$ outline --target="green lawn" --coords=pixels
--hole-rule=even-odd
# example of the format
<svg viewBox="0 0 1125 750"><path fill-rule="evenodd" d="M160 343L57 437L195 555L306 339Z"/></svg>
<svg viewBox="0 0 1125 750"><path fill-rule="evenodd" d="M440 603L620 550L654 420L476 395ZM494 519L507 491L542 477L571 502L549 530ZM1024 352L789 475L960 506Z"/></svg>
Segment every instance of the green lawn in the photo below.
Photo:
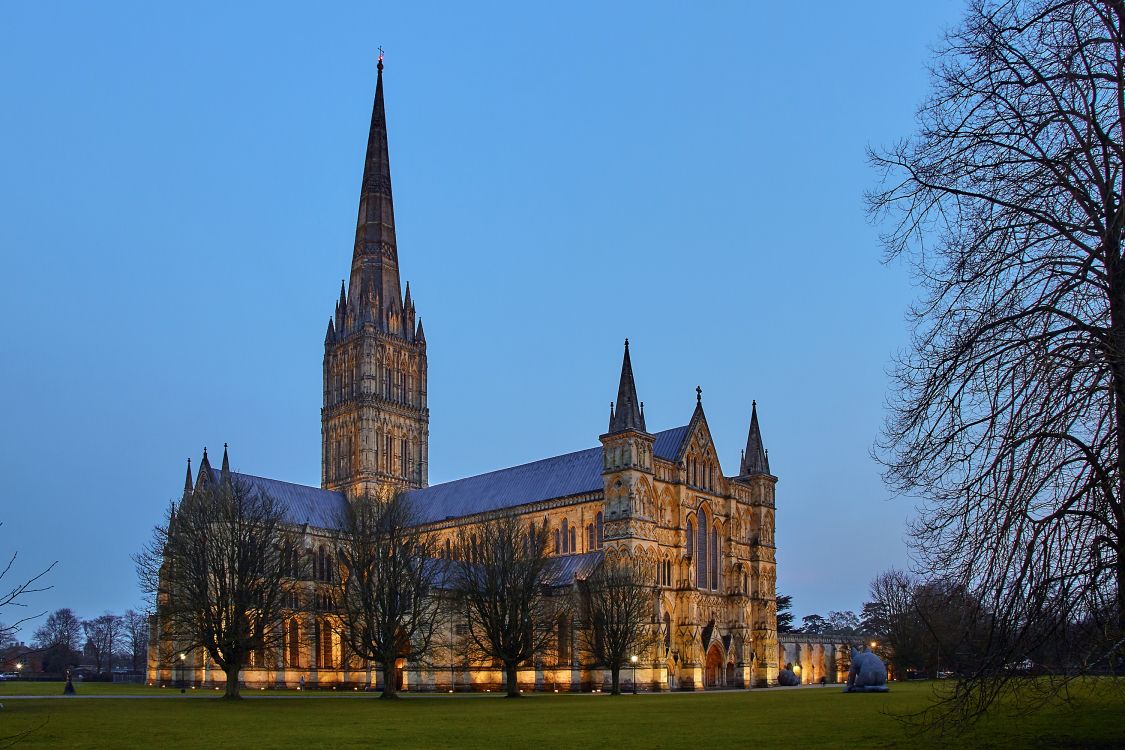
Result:
<svg viewBox="0 0 1125 750"><path fill-rule="evenodd" d="M39 726L18 748L219 748L376 748L557 747L684 748L803 747L1125 747L1125 699L1120 691L1088 689L1070 706L1056 706L1026 717L994 716L965 738L914 737L888 713L920 708L929 695L928 683L895 684L889 694L846 695L837 687L682 695L532 695L513 702L496 696L459 697L453 696L410 697L388 704L363 695L273 693L274 697L227 703L195 690L182 697L177 691L94 684L78 686L86 694L111 692L173 695L168 700L92 699L1 700L0 736ZM41 683L35 687L56 694L61 686ZM12 683L2 687L10 696Z"/></svg>

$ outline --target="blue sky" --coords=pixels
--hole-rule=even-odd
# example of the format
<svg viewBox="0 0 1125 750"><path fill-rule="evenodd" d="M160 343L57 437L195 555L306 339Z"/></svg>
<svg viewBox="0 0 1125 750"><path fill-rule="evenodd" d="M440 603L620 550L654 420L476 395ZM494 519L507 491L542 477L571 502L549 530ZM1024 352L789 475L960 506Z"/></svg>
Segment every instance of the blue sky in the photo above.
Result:
<svg viewBox="0 0 1125 750"><path fill-rule="evenodd" d="M734 474L755 398L777 485L778 589L794 596L797 614L859 608L873 574L909 560L903 534L912 503L890 498L868 453L882 421L889 360L908 340L904 312L915 292L905 266L882 264L877 232L863 212L862 193L874 183L863 149L907 136L926 90L930 49L961 14L961 3L286 4L9 3L0 24L0 236L3 268L0 388L0 552L19 551L16 576L58 559L51 590L28 598L29 612L71 606L85 617L135 606L140 601L130 558L182 486L185 459L228 442L236 470L318 485L322 336L350 256L378 44L386 49L386 92L400 259L425 324L430 356L431 483L596 445L615 393L623 338L630 337L638 389L653 431L685 423L698 386L727 474Z"/></svg>

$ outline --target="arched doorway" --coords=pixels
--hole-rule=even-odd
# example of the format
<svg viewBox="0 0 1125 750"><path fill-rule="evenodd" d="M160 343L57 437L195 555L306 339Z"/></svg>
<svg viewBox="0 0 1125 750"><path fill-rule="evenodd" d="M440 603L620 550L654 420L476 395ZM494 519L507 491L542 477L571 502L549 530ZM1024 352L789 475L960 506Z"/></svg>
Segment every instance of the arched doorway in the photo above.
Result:
<svg viewBox="0 0 1125 750"><path fill-rule="evenodd" d="M708 651L706 659L704 681L705 687L721 687L723 680L723 663L724 661L722 651L718 643L714 643Z"/></svg>

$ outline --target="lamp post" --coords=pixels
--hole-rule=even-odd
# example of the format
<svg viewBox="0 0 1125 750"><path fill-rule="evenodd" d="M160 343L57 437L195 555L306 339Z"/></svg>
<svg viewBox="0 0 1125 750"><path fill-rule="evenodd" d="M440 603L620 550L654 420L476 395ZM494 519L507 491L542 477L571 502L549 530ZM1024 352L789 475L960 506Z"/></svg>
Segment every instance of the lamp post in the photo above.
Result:
<svg viewBox="0 0 1125 750"><path fill-rule="evenodd" d="M635 695L637 694L636 671L636 666L638 659L637 655L630 655L630 660L632 667L632 672L633 694Z"/></svg>
<svg viewBox="0 0 1125 750"><path fill-rule="evenodd" d="M179 655L180 664L179 665L180 676L179 685L181 689L181 692L183 692L185 688L184 681L184 674L186 655L183 651Z"/></svg>

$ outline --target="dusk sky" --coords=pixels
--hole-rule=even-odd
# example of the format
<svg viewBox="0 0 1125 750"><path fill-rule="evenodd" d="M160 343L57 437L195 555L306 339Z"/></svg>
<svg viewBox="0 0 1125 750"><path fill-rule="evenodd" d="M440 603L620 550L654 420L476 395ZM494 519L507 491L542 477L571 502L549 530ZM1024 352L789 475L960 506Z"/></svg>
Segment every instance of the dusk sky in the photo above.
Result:
<svg viewBox="0 0 1125 750"><path fill-rule="evenodd" d="M652 432L687 423L698 386L726 474L736 475L754 398L777 487L778 591L793 595L796 615L860 608L875 573L910 562L904 534L913 502L891 497L870 454L882 422L891 358L909 339L904 313L916 292L904 263L886 264L861 196L876 183L864 151L912 134L915 110L927 92L930 50L961 14L961 2L846 3L287 4L11 3L0 19L0 246L3 256L0 476L0 554L20 553L10 583L57 561L47 591L28 597L26 614L68 606L85 618L142 604L131 559L183 485L185 462L228 442L237 471L319 486L321 362L325 327L350 261L379 44L386 49L385 87L400 262L425 325L429 349L430 483L436 483L598 445L615 394L625 337Z"/></svg>

